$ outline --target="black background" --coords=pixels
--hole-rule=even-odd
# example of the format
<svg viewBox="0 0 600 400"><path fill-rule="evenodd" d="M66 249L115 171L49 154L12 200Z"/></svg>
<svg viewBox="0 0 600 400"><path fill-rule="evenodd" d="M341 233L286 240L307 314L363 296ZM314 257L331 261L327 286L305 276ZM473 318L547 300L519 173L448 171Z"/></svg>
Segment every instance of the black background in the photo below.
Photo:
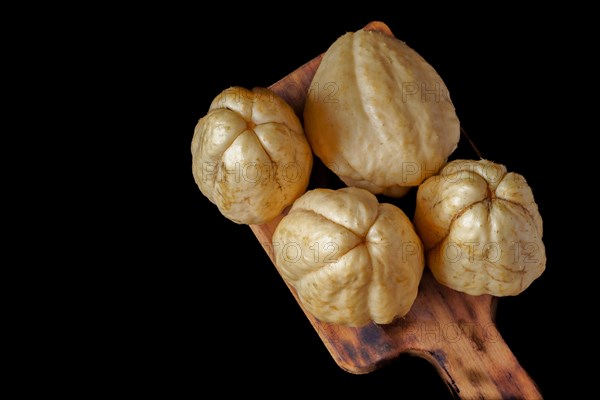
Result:
<svg viewBox="0 0 600 400"><path fill-rule="evenodd" d="M532 188L544 222L544 239L548 259L546 272L521 295L499 300L496 324L511 350L548 399L567 385L562 376L576 364L558 361L566 352L561 343L585 334L587 325L581 320L564 320L565 299L578 282L569 258L576 243L565 223L566 202L555 200L569 182L567 175L578 167L569 159L556 156L568 152L551 132L564 129L563 106L560 101L556 44L562 37L555 21L519 12L486 14L458 21L448 17L445 10L366 13L350 16L284 11L274 17L239 14L237 18L227 11L197 13L187 10L157 8L111 16L103 30L118 32L117 45L108 44L101 54L110 54L111 62L101 61L120 84L107 83L114 99L111 112L127 121L114 129L117 160L123 158L129 167L121 171L117 188L119 208L126 216L113 228L119 263L127 264L111 283L108 297L119 300L107 334L121 351L109 352L114 373L107 375L107 380L129 384L128 391L169 394L244 391L250 395L391 393L408 398L448 398L452 397L434 368L422 359L404 356L374 373L358 377L339 370L249 228L229 221L199 191L192 178L190 145L194 127L219 91L231 86L268 86L324 51L343 33L359 29L374 19L386 22L393 32L433 65L447 85L461 123L486 158L506 165L508 169L523 174Z"/></svg>

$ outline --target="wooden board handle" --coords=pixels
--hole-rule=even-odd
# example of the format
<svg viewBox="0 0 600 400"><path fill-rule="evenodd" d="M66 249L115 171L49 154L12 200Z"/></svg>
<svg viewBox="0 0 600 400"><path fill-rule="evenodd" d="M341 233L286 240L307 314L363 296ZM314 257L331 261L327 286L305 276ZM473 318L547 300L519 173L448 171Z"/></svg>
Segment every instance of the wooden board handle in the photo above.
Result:
<svg viewBox="0 0 600 400"><path fill-rule="evenodd" d="M461 334L445 332L446 337L443 346L433 347L431 349L414 351L413 354L423 357L434 365L454 395L462 399L541 399L542 395L534 382L518 362L496 329L495 325L489 324L484 331L485 338L481 338L477 333L459 332ZM476 325L470 328L476 331Z"/></svg>
<svg viewBox="0 0 600 400"><path fill-rule="evenodd" d="M466 309L471 305L467 302L453 302L451 297L452 308L435 307L437 323L433 325L427 324L421 327L419 341L412 346L408 353L424 358L433 364L454 396L463 399L541 399L542 396L536 384L521 366L500 334L491 318L487 319L479 313L479 318L472 320L456 318L457 315L467 315L474 310Z"/></svg>

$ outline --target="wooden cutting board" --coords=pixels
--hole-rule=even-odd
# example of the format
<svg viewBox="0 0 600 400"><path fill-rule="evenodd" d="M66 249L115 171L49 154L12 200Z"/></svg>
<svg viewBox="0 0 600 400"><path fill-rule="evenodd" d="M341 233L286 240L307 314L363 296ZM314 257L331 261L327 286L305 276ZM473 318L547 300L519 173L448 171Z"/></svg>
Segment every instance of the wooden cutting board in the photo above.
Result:
<svg viewBox="0 0 600 400"><path fill-rule="evenodd" d="M420 284L418 297L407 315L387 325L371 324L361 328L352 328L320 322L303 308L306 315L335 361L342 369L355 374L368 373L382 366L402 353L409 353L429 360L436 368L454 395L464 399L478 398L493 399L523 398L534 399L542 397L536 385L521 366L502 338L494 323L495 298L489 295L473 296L455 291L437 283L427 268ZM272 90L285 99L301 118L306 97L316 70L322 59L321 54L271 86ZM255 235L274 263L272 234L286 211L275 220L267 224L250 226ZM375 21L368 24L365 29L378 30L392 36L388 26L381 22ZM288 285L291 292L302 307L294 288Z"/></svg>

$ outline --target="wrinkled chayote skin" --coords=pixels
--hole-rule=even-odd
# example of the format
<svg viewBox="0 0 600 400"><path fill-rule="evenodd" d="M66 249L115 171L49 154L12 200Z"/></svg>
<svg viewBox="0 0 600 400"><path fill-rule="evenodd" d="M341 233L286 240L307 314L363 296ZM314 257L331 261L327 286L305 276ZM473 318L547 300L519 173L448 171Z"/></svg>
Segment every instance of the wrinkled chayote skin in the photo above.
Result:
<svg viewBox="0 0 600 400"><path fill-rule="evenodd" d="M312 81L305 103L304 118L304 129L314 152L346 185L364 188L375 194L381 193L395 197L402 196L440 169L457 146L460 135L460 125L447 88L437 72L416 52L400 40L377 31L360 31L347 33L336 40L325 53Z"/></svg>
<svg viewBox="0 0 600 400"><path fill-rule="evenodd" d="M192 159L192 170L195 181L203 194L214 203L225 217L239 224L261 224L271 221L307 189L313 160L312 152L299 119L287 102L266 88L256 88L249 90L239 87L233 87L223 91L213 100L208 112L196 125L191 145Z"/></svg>
<svg viewBox="0 0 600 400"><path fill-rule="evenodd" d="M423 246L409 219L400 208L390 204L380 203L374 195L365 189L349 187L337 190L319 188L308 191L295 201L289 212L279 223L272 238L276 264L283 278L296 289L301 302L308 311L321 321L349 326L362 326L372 321L379 324L390 323L397 316L403 316L408 313L416 297L424 266Z"/></svg>
<svg viewBox="0 0 600 400"><path fill-rule="evenodd" d="M416 230L425 245L427 263L438 282L456 290L472 295L489 294L497 296L518 295L545 271L546 260L545 249L542 239L543 229L542 219L530 187L521 175L507 171L506 166L482 159L478 161L472 160L456 160L449 163L438 174L427 179L418 189L414 222Z"/></svg>

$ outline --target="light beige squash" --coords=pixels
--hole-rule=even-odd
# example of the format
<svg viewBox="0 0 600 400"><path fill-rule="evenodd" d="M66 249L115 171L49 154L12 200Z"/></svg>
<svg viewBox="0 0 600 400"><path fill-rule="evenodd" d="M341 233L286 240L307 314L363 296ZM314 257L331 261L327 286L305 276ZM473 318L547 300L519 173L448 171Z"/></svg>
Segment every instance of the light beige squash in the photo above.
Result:
<svg viewBox="0 0 600 400"><path fill-rule="evenodd" d="M416 297L424 266L423 246L408 217L396 206L384 203L380 204L375 196L364 189L349 187L337 190L319 189L310 190L295 201L289 212L278 225L273 235L273 246L276 264L285 280L295 288L304 307L321 321L350 326L361 326L373 321L380 324L390 323L395 317L407 315Z"/></svg>
<svg viewBox="0 0 600 400"><path fill-rule="evenodd" d="M306 190L309 181L313 158L312 153L300 122L289 104L270 90L263 88L255 88L251 91L240 87L233 87L223 91L213 100L208 112L196 125L191 145L192 159L192 170L195 181L201 191L220 211L225 217L239 224L261 224L271 221Z"/></svg>
<svg viewBox="0 0 600 400"><path fill-rule="evenodd" d="M349 186L365 188L375 194L382 193L392 196L401 196L439 170L457 146L460 134L459 122L447 88L441 78L431 65L402 41L377 31L360 31L347 33L336 40L325 53L312 81L305 104L304 117L304 128L314 153Z"/></svg>
<svg viewBox="0 0 600 400"><path fill-rule="evenodd" d="M545 270L546 261L545 248L542 240L543 230L542 218L530 187L522 175L507 171L506 166L485 160L456 160L447 164L438 175L430 177L418 188L414 221L415 227L425 246L427 263L437 281L456 290L473 295L488 294L499 296L517 295L530 286Z"/></svg>

